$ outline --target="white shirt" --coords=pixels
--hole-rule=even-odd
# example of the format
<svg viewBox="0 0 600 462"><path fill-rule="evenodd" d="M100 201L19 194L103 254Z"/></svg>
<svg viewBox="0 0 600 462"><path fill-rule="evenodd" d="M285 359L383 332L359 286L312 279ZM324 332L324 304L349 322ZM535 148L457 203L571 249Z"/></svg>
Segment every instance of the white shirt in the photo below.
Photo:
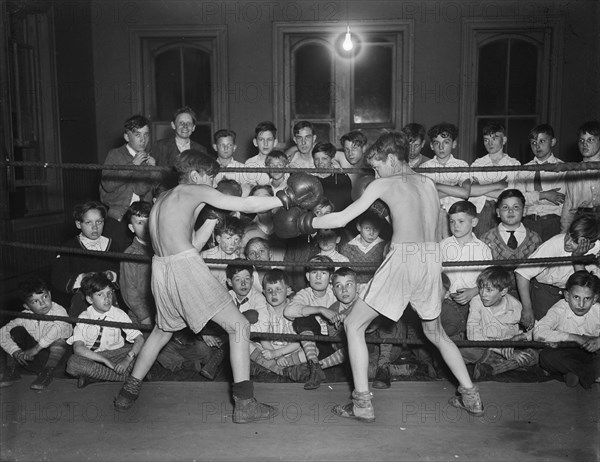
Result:
<svg viewBox="0 0 600 462"><path fill-rule="evenodd" d="M316 296L312 288L308 287L299 291L295 294L290 302L290 307L317 306L329 307L337 300L330 285L328 286L325 295L321 297ZM327 322L322 319L318 314L316 318L321 327L321 335L327 335L328 331L327 326Z"/></svg>
<svg viewBox="0 0 600 462"><path fill-rule="evenodd" d="M142 333L136 329L123 329L103 326L99 348L95 351L100 352L106 350L115 350L123 347L125 343L121 331L125 332L127 341L132 342ZM73 332L73 336L68 339L67 343L72 344L77 341L82 341L87 348L92 348L101 331L102 326L83 323L77 323ZM101 313L97 311L90 305L87 309L78 316L82 319L102 320L127 323L132 322L129 316L122 310L113 306L105 313Z"/></svg>
<svg viewBox="0 0 600 462"><path fill-rule="evenodd" d="M462 185L465 181L470 180L470 173L466 171L464 172L447 172L427 173L421 172L421 174L430 178L436 183L445 185L458 186ZM457 159L451 154L445 164L443 164L439 161L437 156L420 165L420 168L434 168L457 167L467 167L469 166L467 162L461 159ZM452 204L453 204L464 199L451 196L440 198L440 204L444 210L448 211Z"/></svg>
<svg viewBox="0 0 600 462"><path fill-rule="evenodd" d="M257 175L256 173L242 172L220 171L215 177L214 181L215 187L223 178L232 179L239 183L242 186L243 196L247 196L252 186L250 179ZM236 168L245 167L246 165L233 159L231 159L228 165L223 168Z"/></svg>
<svg viewBox="0 0 600 462"><path fill-rule="evenodd" d="M495 172L471 172L471 180L476 180L478 184L483 185L499 182L506 178L508 182L508 189L514 189L516 186L517 172L513 171L508 172L504 171L499 171ZM522 164L516 159L511 157L504 152L499 162L493 162L489 154L475 160L471 165L473 167L512 166L517 166ZM495 198L484 195L483 196L471 197L469 199L476 207L478 214L482 210L487 200L495 201Z"/></svg>
<svg viewBox="0 0 600 462"><path fill-rule="evenodd" d="M246 178L246 182L252 185L265 185L270 184L270 178L267 173L255 172L245 172ZM266 163L265 165L266 156L262 156L260 153L246 160L245 165L247 167L261 167L266 169Z"/></svg>
<svg viewBox="0 0 600 462"><path fill-rule="evenodd" d="M562 208L562 204L557 205L545 199L540 200L540 193L535 190L534 183L535 171L519 171L517 177L517 187L524 195L526 200L525 215L536 215L543 216L551 214L561 215ZM565 182L566 172L552 172L540 171L541 186L543 191L559 188L559 192L565 194L566 190L566 186ZM538 165L564 163L551 154L545 162L540 162L537 157L524 165Z"/></svg>
<svg viewBox="0 0 600 462"><path fill-rule="evenodd" d="M541 266L525 265L520 266L515 269L516 273L529 280L535 277L539 283L551 285L564 289L568 278L575 272L572 262L561 263L543 264ZM570 256L573 254L564 250L564 244L565 234L558 234L541 244L528 258L565 257ZM600 275L600 268L595 265L586 265L586 270L597 275ZM600 250L600 243L598 240L592 249L586 253L586 255L597 254Z"/></svg>
<svg viewBox="0 0 600 462"><path fill-rule="evenodd" d="M240 313L243 313L249 310L256 310L258 313L258 322L250 325L251 332L267 332L264 326L268 326L269 314L267 310L267 303L265 297L257 290L253 286L247 296L242 300L247 299L244 303L239 306ZM233 290L229 290L229 293L236 304L241 301L237 295Z"/></svg>
<svg viewBox="0 0 600 462"><path fill-rule="evenodd" d="M14 328L20 326L24 327L31 336L42 348L46 348L57 340L69 338L72 334L72 326L66 322L60 321L45 321L22 318L16 318L11 320L0 329L0 345L4 351L11 356L21 349L14 341L9 332ZM62 306L52 301L52 306L47 315L68 317L67 311ZM26 309L22 313L34 314L31 310Z"/></svg>
<svg viewBox="0 0 600 462"><path fill-rule="evenodd" d="M600 304L594 304L586 314L582 316L577 316L570 308L567 300L560 300L548 310L547 314L540 320L536 322L533 330L534 340L538 341L553 342L557 342L568 341L569 334L575 334L596 337L600 336Z"/></svg>
<svg viewBox="0 0 600 462"><path fill-rule="evenodd" d="M466 332L468 340L482 341L489 340L499 340L508 339L520 333L519 325L522 309L521 302L509 294L506 294L497 306L485 307L479 295L476 296L470 301Z"/></svg>
<svg viewBox="0 0 600 462"><path fill-rule="evenodd" d="M472 241L461 245L453 235L445 239L440 243L440 247L442 254L442 262L449 262L471 261L482 260L492 260L492 253L490 248L476 237L472 234ZM450 292L454 293L459 289L473 288L477 286L476 282L477 278L481 271L490 265L483 266L471 266L445 267L443 270L451 281Z"/></svg>
<svg viewBox="0 0 600 462"><path fill-rule="evenodd" d="M527 231L524 225L523 226L522 222L516 230L510 230L513 232L519 246L525 239ZM511 234L506 228L502 222L498 226L499 235L503 240L506 245Z"/></svg>
<svg viewBox="0 0 600 462"><path fill-rule="evenodd" d="M384 240L378 236L372 243L368 244L365 242L359 234L354 238L350 241L349 241L347 245L351 245L355 246L362 252L366 254L374 247Z"/></svg>
<svg viewBox="0 0 600 462"><path fill-rule="evenodd" d="M132 197L130 203L131 204L134 202L139 201L141 200L139 195L132 193ZM135 157L137 153L128 145L130 144L126 144L126 147L128 151L132 157Z"/></svg>

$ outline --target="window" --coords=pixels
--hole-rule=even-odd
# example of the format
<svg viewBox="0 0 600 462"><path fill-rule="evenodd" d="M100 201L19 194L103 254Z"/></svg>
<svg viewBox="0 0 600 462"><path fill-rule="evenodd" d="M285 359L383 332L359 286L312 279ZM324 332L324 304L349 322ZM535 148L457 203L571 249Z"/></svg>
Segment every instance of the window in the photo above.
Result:
<svg viewBox="0 0 600 462"><path fill-rule="evenodd" d="M171 120L173 112L183 105L193 107L199 121L191 138L208 148L212 143L211 135L219 127L228 126L226 113L227 103L227 93L217 87L217 82L227 82L226 30L225 26L204 27L200 30L189 30L170 26L166 27L157 26L152 28L134 28L131 33L132 60L138 67L132 67L132 81L142 81L142 101L134 101L133 113L142 112L152 119L152 136L154 140L172 136Z"/></svg>
<svg viewBox="0 0 600 462"><path fill-rule="evenodd" d="M315 126L319 140L336 143L342 135L353 129L362 129L370 138L374 138L383 128L398 129L412 116L412 101L405 89L409 88L412 75L412 21L379 22L362 22L349 25L358 51L352 56L345 55L339 48L339 42L346 30L337 23L324 22L311 25L284 23L275 23L275 91L276 125L286 141L292 137L292 126L301 119L311 121Z"/></svg>
<svg viewBox="0 0 600 462"><path fill-rule="evenodd" d="M5 132L10 139L9 146L9 160L53 163L60 162L58 143L58 119L56 111L56 85L52 23L52 11L48 10L33 13L9 15L7 66L9 93L10 129ZM32 167L16 167L8 170L8 188L9 216L14 222L15 229L34 226L42 222L48 225L48 215L53 214L59 220L57 213L62 211L63 203L62 193L61 170L54 168Z"/></svg>
<svg viewBox="0 0 600 462"><path fill-rule="evenodd" d="M535 125L548 122L558 131L559 114L560 62L562 38L562 21L558 19L548 20L540 24L528 22L521 24L515 21L463 19L464 50L460 120L460 135L461 157L469 162L486 152L483 145L481 131L486 122L500 122L506 127L508 140L506 150L509 154L524 163L531 158L527 135Z"/></svg>

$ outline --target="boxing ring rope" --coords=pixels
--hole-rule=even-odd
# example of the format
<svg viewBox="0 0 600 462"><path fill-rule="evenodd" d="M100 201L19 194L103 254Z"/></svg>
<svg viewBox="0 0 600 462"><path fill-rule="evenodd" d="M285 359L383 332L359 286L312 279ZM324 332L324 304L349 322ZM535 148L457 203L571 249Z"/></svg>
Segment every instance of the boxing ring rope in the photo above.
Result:
<svg viewBox="0 0 600 462"><path fill-rule="evenodd" d="M439 173L476 172L540 171L555 172L600 170L600 162L588 162L586 163L567 163L488 167L415 168L415 172ZM451 262L443 262L442 267L489 266L507 266L567 263L600 264L600 255L500 260L486 260ZM118 252L102 251L95 251L57 246L32 244L23 242L0 240L0 247L9 247L60 253L67 253L130 261L151 262L151 256L126 254ZM13 167L78 169L85 170L127 170L170 171L171 167L150 166L32 162L28 161L3 161L0 165L9 168ZM97 320L0 310L0 317L31 319L45 321L61 321L74 324L81 323L126 329L153 330L152 326L101 320ZM294 168L237 167L233 168L220 168L219 173L238 172L260 173L277 172L291 173L300 172L337 174L344 173L364 173L367 168L363 167L344 168L334 167L329 169L317 168ZM282 267L290 266L323 267L323 262L307 262L265 261L239 259L205 259L206 264L231 264L264 267ZM544 342L530 341L485 341L453 340L458 347L512 348L544 348L548 345ZM305 336L294 334L251 333L251 339L298 341L306 340L337 343L344 342L345 337L320 335ZM366 339L368 343L387 344L423 345L427 343L419 339L411 340L404 338L378 338L367 334ZM349 262L345 265L334 262L334 266L348 266L358 268L376 268L380 265L362 262ZM579 346L574 342L559 342L557 347L570 348Z"/></svg>

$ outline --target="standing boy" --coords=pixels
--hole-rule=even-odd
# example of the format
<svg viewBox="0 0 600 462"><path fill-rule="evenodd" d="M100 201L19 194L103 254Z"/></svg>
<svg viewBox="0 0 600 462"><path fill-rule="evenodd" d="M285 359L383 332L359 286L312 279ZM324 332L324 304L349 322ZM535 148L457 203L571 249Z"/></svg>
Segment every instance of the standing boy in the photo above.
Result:
<svg viewBox="0 0 600 462"><path fill-rule="evenodd" d="M432 159L421 154L421 153L426 141L426 131L423 125L416 123L410 123L402 128L403 133L408 137L410 149L409 156L409 166L413 169L417 168L425 162L426 162Z"/></svg>
<svg viewBox="0 0 600 462"><path fill-rule="evenodd" d="M219 168L218 163L207 155L192 150L183 152L178 158L175 166L180 175L180 184L160 197L156 202L150 215L150 235L155 252L152 269L152 289L157 305L156 325L149 337L131 374L115 400L116 410L128 410L140 394L143 379L150 369L160 351L176 331L180 330L187 325L197 334L211 318L229 334L230 352L234 382L232 388L234 403L233 422L244 423L273 417L276 413L275 408L257 402L254 397L253 384L249 379L250 368L249 353L249 323L236 307L226 289L214 278L198 253L208 238L211 231L209 224L203 225L194 236L193 227L199 213L206 204L220 209L256 213L279 207L284 201L287 206L293 205L295 201L283 192L276 197L246 197L231 201L230 197L221 193L212 187L214 178ZM314 187L308 186L304 192L296 190L296 198L304 198Z"/></svg>
<svg viewBox="0 0 600 462"><path fill-rule="evenodd" d="M333 412L343 417L353 418L367 422L374 422L375 418L368 381L369 356L365 336L366 327L380 314L397 322L409 302L421 318L425 335L439 350L460 384L459 391L462 396L452 398L449 404L463 408L476 415L483 415L483 408L477 387L473 385L458 349L445 333L440 322L442 292L441 271L441 252L435 236L439 212L439 199L435 185L432 181L414 173L408 166L408 141L405 135L398 133L389 133L381 136L368 151L367 158L379 178L369 184L360 198L344 210L312 219L310 212L301 213L294 224L290 223L288 228L295 228L298 233L312 232L314 228L340 228L366 210L375 200L380 199L388 205L393 228L391 249L366 290L364 297L365 305L355 306L344 322L355 389L352 393L352 402L334 407ZM398 197L406 198L399 202Z"/></svg>
<svg viewBox="0 0 600 462"><path fill-rule="evenodd" d="M263 121L258 124L255 129L255 135L253 139L254 146L258 148L258 154L246 160L245 165L247 167L262 168L266 167L266 160L267 156L275 147L278 143L277 138L277 130L274 124L270 121ZM259 185L264 185L269 184L270 180L268 173L258 172L245 172L246 181L250 186Z"/></svg>

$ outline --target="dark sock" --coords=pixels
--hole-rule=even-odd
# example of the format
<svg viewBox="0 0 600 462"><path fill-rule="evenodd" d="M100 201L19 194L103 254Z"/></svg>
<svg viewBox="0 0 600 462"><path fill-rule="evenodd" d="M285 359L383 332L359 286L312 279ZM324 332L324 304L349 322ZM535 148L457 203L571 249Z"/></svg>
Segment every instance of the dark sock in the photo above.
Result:
<svg viewBox="0 0 600 462"><path fill-rule="evenodd" d="M253 382L249 380L238 382L232 384L232 391L234 396L242 400L249 399L254 396L253 391Z"/></svg>

